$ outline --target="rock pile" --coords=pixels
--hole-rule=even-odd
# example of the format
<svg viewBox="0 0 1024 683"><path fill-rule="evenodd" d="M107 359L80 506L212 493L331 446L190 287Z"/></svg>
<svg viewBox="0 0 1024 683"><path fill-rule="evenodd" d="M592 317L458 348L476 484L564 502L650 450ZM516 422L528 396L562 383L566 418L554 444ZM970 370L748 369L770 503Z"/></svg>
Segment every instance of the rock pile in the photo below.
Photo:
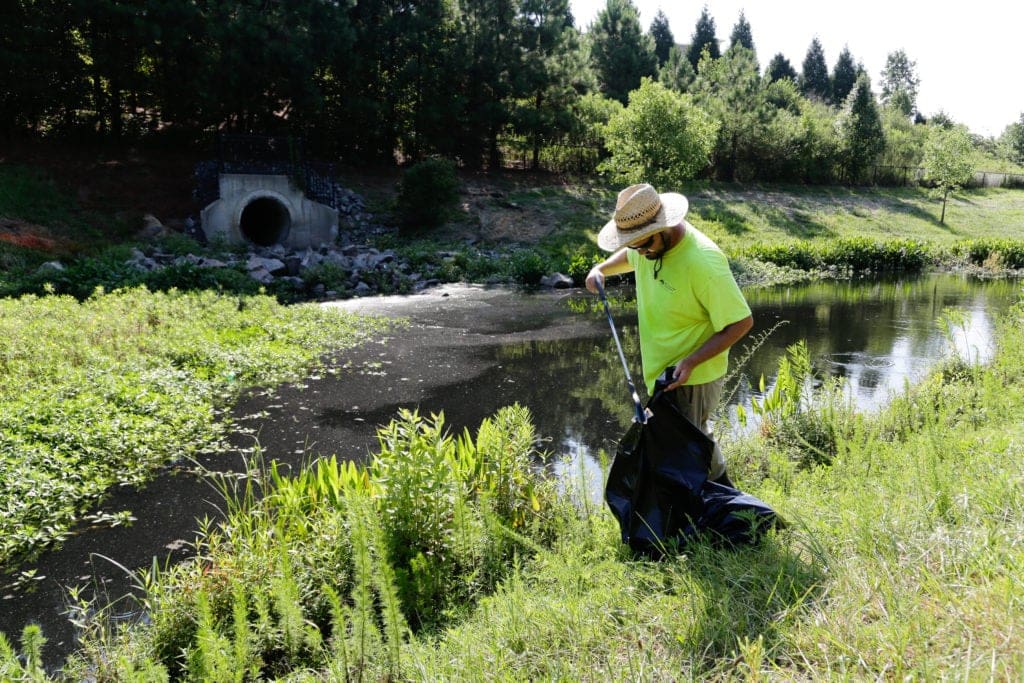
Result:
<svg viewBox="0 0 1024 683"><path fill-rule="evenodd" d="M152 215L146 215L143 228L135 235L141 245L133 250L125 264L140 271L151 272L170 267L187 266L204 269L231 268L245 273L271 291L282 285L313 299L331 299L379 294L386 292L418 292L442 281L417 270L392 250L380 250L370 245L379 237L394 233L396 229L380 223L367 211L362 196L333 182L319 190L327 193L330 204L338 210L339 236L335 243L297 250L278 244L265 247L249 243L244 252L211 249L198 223L191 218L175 223L168 220L168 228ZM175 231L197 240L195 253L172 253L162 250L160 239ZM574 286L570 277L552 272L541 280L542 287L563 288ZM57 260L40 266L40 273L64 271L64 265ZM487 258L497 260L509 257L507 252L496 250L479 254ZM444 252L435 255L440 262L456 260L458 253ZM331 288L321 283L325 280L331 283Z"/></svg>
<svg viewBox="0 0 1024 683"><path fill-rule="evenodd" d="M298 289L306 288L307 279L327 266L347 275L344 292L326 289L323 285L314 285L309 290L314 298L335 298L344 294L362 296L377 293L384 287L393 291L403 289L418 291L441 282L412 271L408 264L400 261L393 250L381 251L375 248L362 245L322 245L318 248L295 251L278 244L267 247L251 246L244 254L227 254L212 257L193 254L177 255L154 249L147 253L136 247L126 264L140 270L151 271L169 266L189 265L198 268L233 268L246 271L251 278L264 285L272 286L276 283L291 283Z"/></svg>

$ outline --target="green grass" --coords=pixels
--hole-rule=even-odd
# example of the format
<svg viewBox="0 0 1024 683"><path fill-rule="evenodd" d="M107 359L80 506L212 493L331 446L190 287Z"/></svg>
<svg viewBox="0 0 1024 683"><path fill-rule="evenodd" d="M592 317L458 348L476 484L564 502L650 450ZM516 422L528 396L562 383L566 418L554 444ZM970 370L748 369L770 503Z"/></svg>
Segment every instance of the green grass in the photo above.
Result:
<svg viewBox="0 0 1024 683"><path fill-rule="evenodd" d="M52 228L56 232L70 235L79 234L84 238L95 236L95 227L88 215L84 215L72 198L58 190L52 180L36 169L0 163L0 217L15 218Z"/></svg>
<svg viewBox="0 0 1024 683"><path fill-rule="evenodd" d="M57 296L0 299L0 455L0 567L12 569L15 562L64 537L70 527L114 485L144 483L156 469L171 461L186 459L218 445L227 427L219 413L245 387L300 378L329 350L354 345L382 327L380 322L323 311L317 306L282 307L265 296L238 298L211 293L154 293L139 289L97 294L83 301Z"/></svg>
<svg viewBox="0 0 1024 683"><path fill-rule="evenodd" d="M567 497L553 497L527 465L531 443L528 413L504 410L475 436L444 437L443 422L406 414L382 431L381 452L365 469L327 460L291 479L271 477L262 503L243 489L229 496L231 513L225 527L202 536L196 561L141 575L152 617L149 625L111 632L101 619L88 620L85 648L64 675L71 681L87 672L92 680L285 680L614 681L651 680L1019 680L1024 673L1024 606L1019 589L1024 575L1024 432L1018 416L1024 397L1024 309L1019 307L1000 324L1000 346L991 364L975 367L952 357L917 387L909 388L878 415L858 415L831 394L804 394L799 348L793 351L785 392L762 407L776 419L760 432L724 442L735 480L776 508L790 524L755 547L726 551L698 543L662 562L635 561L621 548L615 523L603 507L569 505ZM26 631L20 662L9 643L0 642L0 673L38 672L39 633Z"/></svg>
<svg viewBox="0 0 1024 683"><path fill-rule="evenodd" d="M726 249L742 247L752 242L773 243L810 239L831 240L846 238L907 239L942 246L969 239L994 238L1024 239L1024 191L993 188L962 191L950 196L944 223L940 223L941 199L920 188L825 188L790 186L737 187L717 185L703 188L689 195L691 202L690 221L716 239Z"/></svg>

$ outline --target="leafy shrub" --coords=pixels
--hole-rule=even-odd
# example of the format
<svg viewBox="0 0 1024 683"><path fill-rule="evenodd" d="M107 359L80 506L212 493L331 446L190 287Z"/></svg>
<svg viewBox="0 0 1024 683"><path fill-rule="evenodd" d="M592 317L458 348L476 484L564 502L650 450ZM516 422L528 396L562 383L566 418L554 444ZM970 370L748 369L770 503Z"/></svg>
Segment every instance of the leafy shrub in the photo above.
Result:
<svg viewBox="0 0 1024 683"><path fill-rule="evenodd" d="M403 173L396 202L397 211L403 224L408 227L435 227L445 222L458 201L458 180L454 163L448 159L432 158L414 164Z"/></svg>
<svg viewBox="0 0 1024 683"><path fill-rule="evenodd" d="M202 535L197 560L172 567L162 576L156 567L148 578L147 606L154 619L145 626L124 632L116 646L122 657L111 657L105 635L95 632L77 662L100 680L125 680L140 667L154 669L175 680L208 680L213 672L244 671L246 680L278 679L289 672L322 665L324 657L340 659L331 680L351 680L345 673L395 669L410 631L442 627L514 571L521 548L551 541L571 509L559 504L555 490L536 469L535 434L528 409L510 405L482 422L475 438L466 430L458 437L447 433L442 415L425 419L407 410L378 432L380 450L366 467L326 458L288 478L271 465L267 495L259 499L249 486L230 497L227 523ZM369 680L395 679L375 673Z"/></svg>
<svg viewBox="0 0 1024 683"><path fill-rule="evenodd" d="M574 283L578 286L584 283L587 275L592 268L604 258L595 248L580 247L571 255L567 268L567 274L572 278Z"/></svg>
<svg viewBox="0 0 1024 683"><path fill-rule="evenodd" d="M950 248L950 252L954 258L971 264L980 266L988 262L993 263L998 262L1007 268L1017 269L1024 268L1024 241L1011 239L989 238L958 242ZM993 257L998 254L998 258Z"/></svg>
<svg viewBox="0 0 1024 683"><path fill-rule="evenodd" d="M303 279L310 288L321 284L325 289L340 292L345 292L350 288L352 273L348 270L335 263L325 262L310 268L303 273Z"/></svg>
<svg viewBox="0 0 1024 683"><path fill-rule="evenodd" d="M843 397L840 385L828 380L823 386L815 387L814 371L805 342L801 341L788 347L786 356L780 359L775 386L766 393L763 375L760 381L761 399L753 398L752 409L760 419L760 432L767 442L789 455L801 468L831 463L836 454L839 442L850 432L854 413ZM741 420L745 420L745 414L740 411Z"/></svg>
<svg viewBox="0 0 1024 683"><path fill-rule="evenodd" d="M630 93L628 106L621 112L613 116L606 127L605 143L612 156L601 163L600 170L609 173L615 182L627 183L649 182L663 188L677 187L685 181L693 178L708 165L719 125L712 117L694 103L690 96L678 94L645 77L638 89Z"/></svg>
<svg viewBox="0 0 1024 683"><path fill-rule="evenodd" d="M529 285L537 285L548 270L547 264L543 257L534 251L518 251L512 257L509 265L512 278L518 282Z"/></svg>
<svg viewBox="0 0 1024 683"><path fill-rule="evenodd" d="M212 268L202 267L192 264L185 263L170 265L150 271L134 279L143 284L151 291L167 291L174 289L185 291L210 290L238 295L253 295L259 293L260 285L246 273L236 268Z"/></svg>
<svg viewBox="0 0 1024 683"><path fill-rule="evenodd" d="M784 267L809 271L816 270L837 269L856 274L888 272L919 272L928 264L932 256L931 250L923 243L910 240L896 240L880 241L865 237L855 237L820 243L809 243L755 244L742 251L744 256Z"/></svg>
<svg viewBox="0 0 1024 683"><path fill-rule="evenodd" d="M744 250L744 255L779 266L798 269L807 271L815 269L818 263L817 257L808 243L785 243L783 244L756 244Z"/></svg>

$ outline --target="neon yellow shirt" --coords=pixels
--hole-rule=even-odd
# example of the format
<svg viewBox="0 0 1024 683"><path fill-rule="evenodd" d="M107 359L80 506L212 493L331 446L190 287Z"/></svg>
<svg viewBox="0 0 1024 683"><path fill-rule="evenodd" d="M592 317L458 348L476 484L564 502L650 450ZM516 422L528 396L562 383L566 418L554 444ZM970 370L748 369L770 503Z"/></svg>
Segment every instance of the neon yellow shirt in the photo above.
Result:
<svg viewBox="0 0 1024 683"><path fill-rule="evenodd" d="M655 381L659 375L701 346L708 338L728 325L750 316L751 311L729 268L727 258L713 241L690 224L686 222L684 238L664 255L656 280L654 273L656 261L648 259L635 250L627 250L627 258L635 272L641 354L644 377L649 394L653 393ZM694 368L686 384L704 384L725 376L728 364L728 349Z"/></svg>

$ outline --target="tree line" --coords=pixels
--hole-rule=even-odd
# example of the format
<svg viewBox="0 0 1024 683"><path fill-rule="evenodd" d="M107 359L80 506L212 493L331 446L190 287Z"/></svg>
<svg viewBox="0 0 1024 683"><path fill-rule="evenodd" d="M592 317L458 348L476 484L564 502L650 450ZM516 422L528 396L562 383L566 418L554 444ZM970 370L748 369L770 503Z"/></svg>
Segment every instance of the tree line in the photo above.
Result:
<svg viewBox="0 0 1024 683"><path fill-rule="evenodd" d="M558 144L595 146L607 162L612 150L645 143L612 139L624 116L641 117L643 102L665 97L694 116L675 118L679 126L693 120L694 135L707 139L707 157L693 173L721 179L823 181L858 178L870 165L915 166L923 158L930 122L951 130L956 124L941 113L928 122L916 111L917 80L914 62L900 49L889 54L877 96L864 69L846 48L830 69L820 42L814 38L798 71L781 52L761 67L750 24L741 12L723 51L714 19L705 7L687 43L679 43L661 11L645 32L632 0L609 0L590 27L578 28L567 0L78 0L14 0L0 42L0 63L7 65L0 90L0 136L119 140L156 136L198 141L216 131L302 136L319 156L354 164L375 164L442 156L470 168L500 167L510 139L529 150L534 168L543 150ZM1018 163L1024 162L1024 114L998 139L974 138L974 147Z"/></svg>

